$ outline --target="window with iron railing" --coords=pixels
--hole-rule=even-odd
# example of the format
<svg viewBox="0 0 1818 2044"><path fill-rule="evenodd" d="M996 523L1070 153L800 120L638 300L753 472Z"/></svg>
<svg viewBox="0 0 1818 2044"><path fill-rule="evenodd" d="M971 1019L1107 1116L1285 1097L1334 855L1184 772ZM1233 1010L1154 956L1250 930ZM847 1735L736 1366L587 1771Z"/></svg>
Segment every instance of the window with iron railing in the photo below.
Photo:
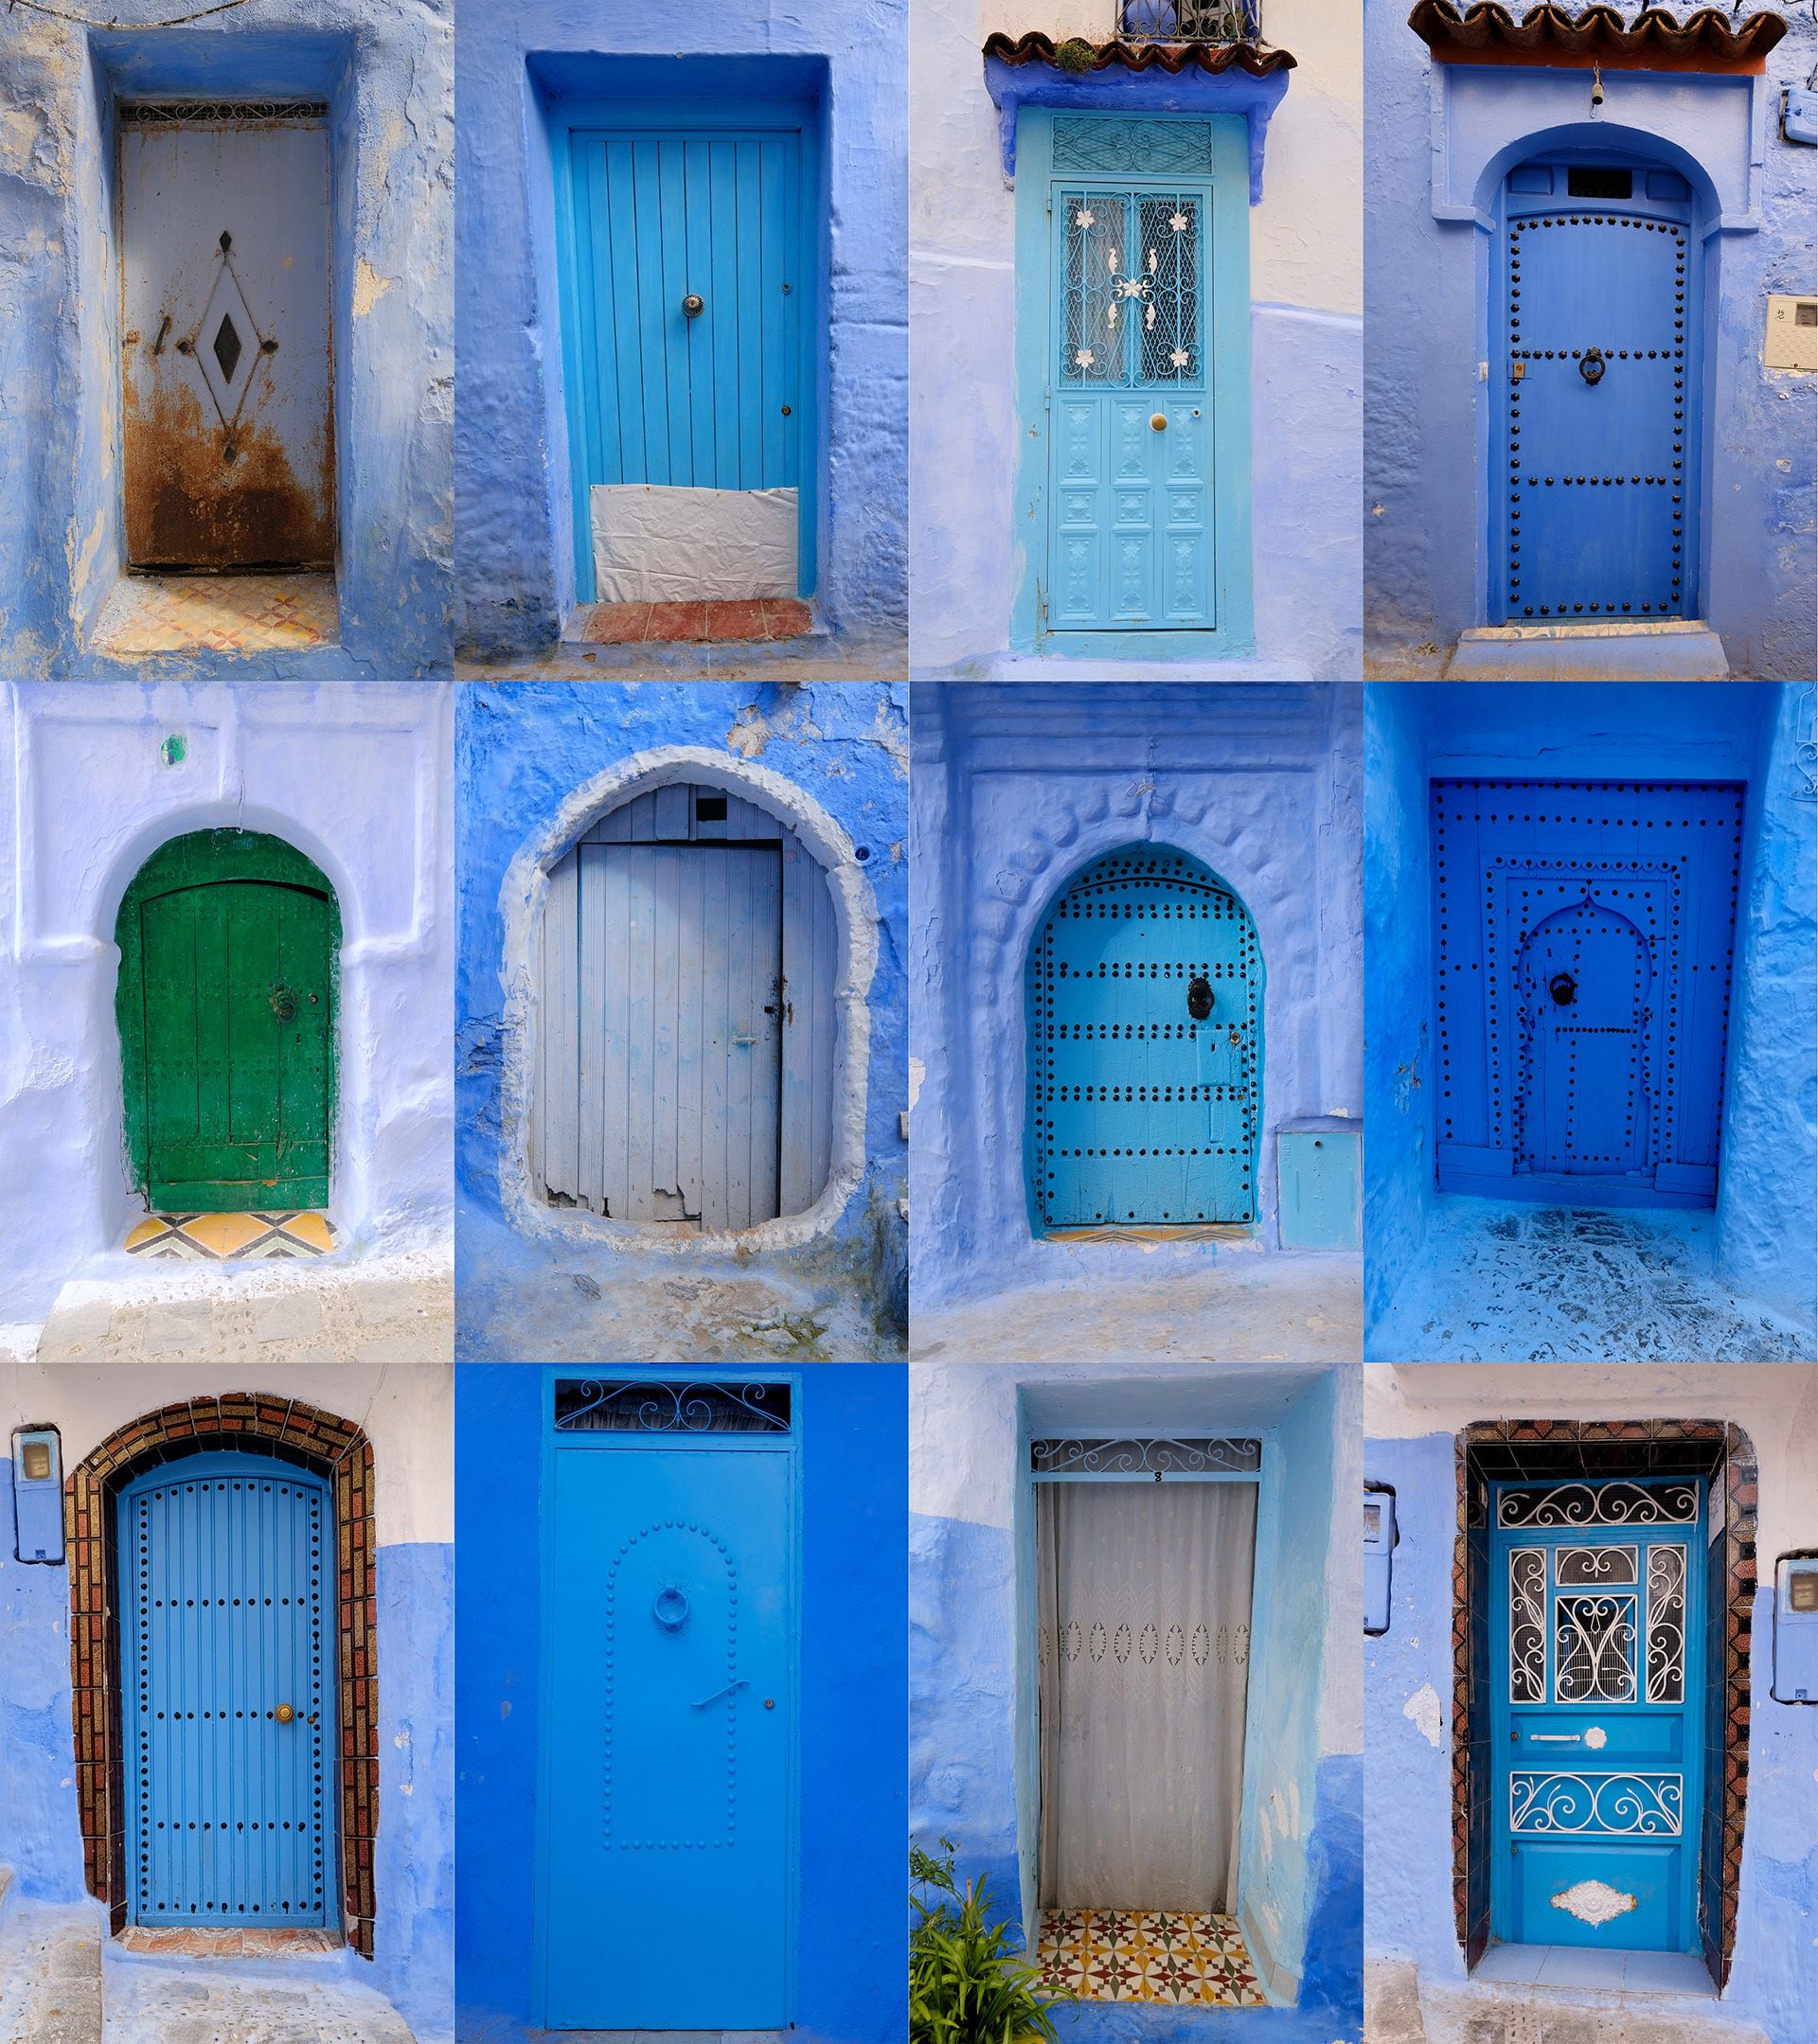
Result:
<svg viewBox="0 0 1818 2044"><path fill-rule="evenodd" d="M1260 0L1117 0L1116 16L1119 36L1130 41L1235 43L1259 41Z"/></svg>

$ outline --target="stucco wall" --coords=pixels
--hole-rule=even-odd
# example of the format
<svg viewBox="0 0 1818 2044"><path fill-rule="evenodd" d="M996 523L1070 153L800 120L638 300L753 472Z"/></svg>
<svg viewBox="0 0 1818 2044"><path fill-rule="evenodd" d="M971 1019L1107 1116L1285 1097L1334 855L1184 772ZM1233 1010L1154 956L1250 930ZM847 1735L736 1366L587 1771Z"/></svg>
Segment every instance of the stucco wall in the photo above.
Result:
<svg viewBox="0 0 1818 2044"><path fill-rule="evenodd" d="M910 274L914 319L910 442L917 511L914 538L914 662L918 672L982 674L1007 661L1011 600L1024 568L1015 492L1020 452L1013 384L1016 211L981 60L984 36L999 29L1106 39L1114 32L1114 0L1070 0L1057 9L980 0L930 0L916 7L911 43ZM1264 29L1298 62L1269 124L1261 202L1250 211L1254 550L1257 673L1341 678L1360 672L1358 489L1360 477L1362 34L1358 6L1317 0L1273 0ZM1147 75L1148 104L1217 105L1216 97L1185 99L1158 73Z"/></svg>
<svg viewBox="0 0 1818 2044"><path fill-rule="evenodd" d="M1494 1377L1471 1366L1365 1367L1365 1476L1396 1487L1398 1528L1390 1632L1364 1644L1366 1952L1369 1958L1411 1960L1437 1982L1462 1982L1467 1975L1455 1930L1452 1884L1452 1563L1456 1522L1455 1434L1470 1421L1525 1415L1603 1419L1668 1416L1723 1420L1741 1426L1756 1448L1760 1470L1758 1566L1768 1577L1775 1554L1818 1542L1811 1500L1818 1495L1818 1373L1809 1368L1659 1369L1648 1366L1527 1366ZM1726 2006L1759 2022L1774 2044L1800 2044L1818 2031L1818 1975L1811 1966L1814 1877L1818 1875L1818 1714L1770 1699L1773 1589L1757 1591L1753 1634L1748 1806L1737 1940Z"/></svg>
<svg viewBox="0 0 1818 2044"><path fill-rule="evenodd" d="M1397 6L1368 9L1364 57L1368 84L1364 243L1367 272L1364 420L1369 653L1391 671L1425 648L1447 651L1464 629L1486 622L1487 529L1479 479L1487 441L1488 385L1478 382L1478 364L1490 351L1486 293L1491 238L1467 218L1435 219L1435 199L1466 212L1493 204L1494 190L1478 191L1477 173L1513 135L1577 127L1579 143L1669 136L1675 162L1708 179L1709 211L1720 205L1726 227L1707 243L1706 426L1711 451L1701 613L1720 634L1734 675L1793 679L1810 674L1814 638L1814 455L1818 376L1763 366L1767 294L1812 289L1812 151L1778 137L1779 97L1785 83L1804 84L1818 58L1818 27L1808 9L1783 9L1789 31L1755 81L1608 72L1602 108L1590 108L1591 74L1571 69L1436 66Z"/></svg>
<svg viewBox="0 0 1818 2044"><path fill-rule="evenodd" d="M131 1191L123 1137L115 931L118 904L134 874L160 844L192 830L234 826L278 835L314 861L334 886L342 919L337 1121L330 1209L348 1257L382 1250L445 1250L450 1227L448 1017L452 975L450 704L440 690L365 684L274 684L244 692L220 684L62 689L45 684L9 684L0 705L7 742L0 771L0 887L8 972L0 995L0 1146L12 1165L0 1181L0 1223L9 1250L0 1270L0 1321L42 1321L64 1280L145 1274L119 1246L143 1203Z"/></svg>
<svg viewBox="0 0 1818 2044"><path fill-rule="evenodd" d="M1265 1434L1272 1541L1259 1532L1239 1913L1278 2006L1237 2017L1103 2008L1069 2011L1059 2019L1063 2035L1111 2040L1259 2035L1329 2044L1334 2025L1357 2022L1360 1752L1355 1642L1337 1614L1356 1609L1359 1566L1346 1516L1332 1506L1358 1484L1356 1373L1261 1369L1163 1371L1139 1363L1030 1368L962 1361L913 1367L910 1406L911 1822L918 1840L954 1839L961 1874L989 1877L996 1913L1025 1929L1033 1922L1035 1742L1026 1557L1031 1544L1025 1446L1031 1435L1098 1429Z"/></svg>
<svg viewBox="0 0 1818 2044"><path fill-rule="evenodd" d="M85 33L76 23L19 13L0 50L0 283L11 315L0 323L0 485L15 511L0 532L0 661L11 673L95 677L134 668L188 677L231 673L383 677L446 671L449 650L453 386L452 24L447 0L252 0L219 21L186 29ZM340 645L247 657L206 651L127 664L94 652L86 641L122 560L119 283L114 188L114 97L322 98L330 100L333 190L330 218L339 523ZM159 0L122 0L106 10L110 22L158 21L172 11Z"/></svg>
<svg viewBox="0 0 1818 2044"><path fill-rule="evenodd" d="M823 489L817 601L834 649L899 648L906 615L904 418L907 367L903 209L905 12L898 0L865 0L861 7L743 0L679 24L673 9L647 0L603 11L590 0L485 0L462 6L456 71L463 116L455 141L460 247L458 326L461 369L455 421L463 650L490 657L532 652L552 643L576 597L561 325L548 147L539 92L816 98L821 111L825 234L818 449L805 446L805 487Z"/></svg>
<svg viewBox="0 0 1818 2044"><path fill-rule="evenodd" d="M1132 1257L1124 1245L1052 1245L1032 1235L1025 1164L1026 1086L1025 968L1030 942L1053 900L1093 858L1132 843L1152 842L1193 853L1240 895L1257 927L1266 977L1258 1229L1255 1243L1145 1245L1142 1269L1203 1268L1221 1254L1247 1254L1276 1244L1275 1127L1297 1116L1359 1111L1362 1089L1357 1042L1362 984L1358 871L1362 798L1357 691L1342 687L923 684L915 693L916 993L918 1100L911 1125L916 1297L927 1302L1086 1273L1129 1273Z"/></svg>

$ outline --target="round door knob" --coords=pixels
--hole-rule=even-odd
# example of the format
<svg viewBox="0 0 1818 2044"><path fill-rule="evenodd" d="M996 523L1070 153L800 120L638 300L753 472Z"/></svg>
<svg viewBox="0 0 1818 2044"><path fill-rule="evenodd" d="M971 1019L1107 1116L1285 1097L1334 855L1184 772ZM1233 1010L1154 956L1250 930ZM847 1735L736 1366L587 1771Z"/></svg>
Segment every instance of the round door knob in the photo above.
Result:
<svg viewBox="0 0 1818 2044"><path fill-rule="evenodd" d="M1208 980L1203 976L1195 976L1189 983L1186 1001L1188 1015L1195 1020L1204 1020L1211 1014L1214 1004L1213 989Z"/></svg>
<svg viewBox="0 0 1818 2044"><path fill-rule="evenodd" d="M282 1725L292 1723L295 1715L294 1708L287 1703L278 1705L274 1714L277 1723Z"/></svg>
<svg viewBox="0 0 1818 2044"><path fill-rule="evenodd" d="M1606 359L1598 349L1593 348L1585 352L1579 363L1579 372L1588 384L1595 385L1601 380L1607 366Z"/></svg>
<svg viewBox="0 0 1818 2044"><path fill-rule="evenodd" d="M1555 1004L1562 1006L1571 1004L1576 998L1577 988L1576 981L1570 972L1561 971L1555 974L1548 983L1548 990Z"/></svg>
<svg viewBox="0 0 1818 2044"><path fill-rule="evenodd" d="M686 1619L689 1611L689 1602L686 1594L676 1586L670 1585L661 1591L654 1602L653 1614L659 1625L669 1630L678 1629Z"/></svg>
<svg viewBox="0 0 1818 2044"><path fill-rule="evenodd" d="M1167 414L1159 413L1152 415L1150 422L1152 430L1159 432L1166 430L1167 423Z"/></svg>
<svg viewBox="0 0 1818 2044"><path fill-rule="evenodd" d="M692 319L701 315L704 310L704 298L700 294L691 293L683 297L682 308L686 317Z"/></svg>
<svg viewBox="0 0 1818 2044"><path fill-rule="evenodd" d="M774 1710L775 1706L775 1698L766 1697L764 1700L764 1708L767 1710Z"/></svg>

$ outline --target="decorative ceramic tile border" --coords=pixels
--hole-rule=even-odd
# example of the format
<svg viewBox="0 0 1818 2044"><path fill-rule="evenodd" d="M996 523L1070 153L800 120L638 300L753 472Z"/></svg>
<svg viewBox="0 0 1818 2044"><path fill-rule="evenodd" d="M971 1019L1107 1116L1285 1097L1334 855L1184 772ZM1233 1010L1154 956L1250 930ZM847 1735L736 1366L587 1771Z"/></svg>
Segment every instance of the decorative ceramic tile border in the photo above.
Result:
<svg viewBox="0 0 1818 2044"><path fill-rule="evenodd" d="M65 1477L64 1512L71 1601L72 1709L77 1784L88 1890L108 1907L111 1932L117 1935L128 1926L118 1614L115 1591L117 1494L134 1477L152 1467L213 1449L264 1453L320 1474L330 1483L336 1518L339 1755L344 1925L348 1943L371 1959L376 1905L373 1869L378 1810L376 1557L372 1449L361 1428L325 1412L284 1397L233 1393L169 1405L116 1430Z"/></svg>
<svg viewBox="0 0 1818 2044"><path fill-rule="evenodd" d="M1046 1991L1081 2001L1200 2006L1263 2006L1266 2002L1236 1919L1221 1914L1175 1911L1078 1910L1044 1911L1039 1928L1036 1958Z"/></svg>
<svg viewBox="0 0 1818 2044"><path fill-rule="evenodd" d="M1489 1936L1488 1638L1488 1505L1490 1482L1508 1479L1543 1482L1586 1477L1699 1475L1708 1477L1725 1510L1720 1573L1713 1580L1712 1607L1722 1622L1707 1637L1707 1779L1721 1788L1709 1804L1700 1880L1700 1928L1707 1964L1720 1987L1727 1982L1735 1939L1748 1777L1749 1689L1758 1482L1755 1450L1742 1431L1719 1421L1657 1418L1632 1421L1507 1420L1470 1424L1456 1439L1457 1527L1453 1573L1453 1895L1457 1933L1469 1966L1480 1958ZM1720 1865L1714 1866L1712 1847L1720 1840Z"/></svg>
<svg viewBox="0 0 1818 2044"><path fill-rule="evenodd" d="M337 1235L326 1214L307 1210L263 1214L237 1213L152 1215L135 1224L123 1243L127 1253L136 1256L203 1261L295 1259L328 1254L337 1247Z"/></svg>

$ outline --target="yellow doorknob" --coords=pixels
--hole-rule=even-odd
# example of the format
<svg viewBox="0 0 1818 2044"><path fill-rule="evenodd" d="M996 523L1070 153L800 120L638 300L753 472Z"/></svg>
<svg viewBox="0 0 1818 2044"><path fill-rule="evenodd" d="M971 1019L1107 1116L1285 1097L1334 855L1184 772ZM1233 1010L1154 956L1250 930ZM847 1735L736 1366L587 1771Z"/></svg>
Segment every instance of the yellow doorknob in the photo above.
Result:
<svg viewBox="0 0 1818 2044"><path fill-rule="evenodd" d="M1165 430L1167 424L1167 415L1160 413L1152 415L1150 422L1153 431L1159 432Z"/></svg>
<svg viewBox="0 0 1818 2044"><path fill-rule="evenodd" d="M275 1715L276 1719L279 1724L288 1724L293 1721L295 1714L293 1707L288 1704L281 1704L276 1708Z"/></svg>

